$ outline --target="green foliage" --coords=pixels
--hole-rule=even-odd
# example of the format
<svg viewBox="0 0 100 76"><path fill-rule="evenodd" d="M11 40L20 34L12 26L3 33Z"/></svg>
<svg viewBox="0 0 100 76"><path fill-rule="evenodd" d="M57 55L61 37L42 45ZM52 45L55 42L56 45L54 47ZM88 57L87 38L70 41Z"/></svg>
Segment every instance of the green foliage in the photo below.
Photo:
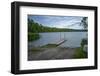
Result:
<svg viewBox="0 0 100 76"><path fill-rule="evenodd" d="M87 56L87 52L84 51L83 48L84 45L87 44L87 39L82 39L81 43L81 47L77 48L75 51L74 57L77 58L86 58Z"/></svg>
<svg viewBox="0 0 100 76"><path fill-rule="evenodd" d="M32 41L36 40L40 38L40 35L37 33L30 33L29 31L28 36L28 41Z"/></svg>
<svg viewBox="0 0 100 76"><path fill-rule="evenodd" d="M28 41L33 41L39 39L40 37L38 33L43 32L67 32L78 31L82 31L80 30L69 29L65 28L67 29L63 28L57 28L44 26L41 24L35 22L31 19L28 19ZM83 29L83 31L84 31L84 30ZM86 31L86 30L85 29L85 31Z"/></svg>
<svg viewBox="0 0 100 76"><path fill-rule="evenodd" d="M89 42L86 41L88 40L86 39L82 39L81 43L81 47L82 47Z"/></svg>
<svg viewBox="0 0 100 76"><path fill-rule="evenodd" d="M83 51L83 48L81 46L79 49L78 47L75 51L74 58L87 58L87 53Z"/></svg>
<svg viewBox="0 0 100 76"><path fill-rule="evenodd" d="M41 24L35 22L31 19L28 19L28 32L36 33L43 32L65 32L78 31L88 31L86 30L79 30L69 29L65 28L67 29L63 28L60 28L48 27Z"/></svg>
<svg viewBox="0 0 100 76"><path fill-rule="evenodd" d="M85 28L83 29L87 29L88 25L88 17L83 17L82 21L81 19L81 25Z"/></svg>

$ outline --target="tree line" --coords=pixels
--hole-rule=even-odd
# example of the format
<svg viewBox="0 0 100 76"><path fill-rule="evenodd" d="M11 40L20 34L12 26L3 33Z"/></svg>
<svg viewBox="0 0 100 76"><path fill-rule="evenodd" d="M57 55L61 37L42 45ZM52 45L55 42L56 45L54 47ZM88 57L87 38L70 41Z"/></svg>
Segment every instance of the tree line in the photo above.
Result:
<svg viewBox="0 0 100 76"><path fill-rule="evenodd" d="M84 30L68 29L69 28L58 28L45 26L36 22L33 20L28 18L28 41L33 41L39 39L40 37L39 33L42 32L76 32L74 31L78 32L83 31L88 31L84 29ZM83 28L87 28L86 19L87 18L83 18L82 22L81 20L81 25L85 27Z"/></svg>
<svg viewBox="0 0 100 76"><path fill-rule="evenodd" d="M78 30L74 29L62 28L51 27L45 26L36 22L33 20L28 18L28 32L38 33L41 32L66 32L79 31L87 31L85 30Z"/></svg>

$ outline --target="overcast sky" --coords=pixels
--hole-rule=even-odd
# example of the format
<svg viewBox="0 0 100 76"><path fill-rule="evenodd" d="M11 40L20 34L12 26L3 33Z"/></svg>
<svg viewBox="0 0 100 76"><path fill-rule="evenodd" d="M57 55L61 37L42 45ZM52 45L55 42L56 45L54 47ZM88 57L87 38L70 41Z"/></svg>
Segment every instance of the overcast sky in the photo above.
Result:
<svg viewBox="0 0 100 76"><path fill-rule="evenodd" d="M78 24L80 23L83 17L80 17L80 16L47 16L47 15L28 15L28 17L29 19L33 19L34 21L45 26L49 26L49 27L57 27L57 28L71 28L71 29L83 29L83 27ZM79 23L77 24L77 23ZM74 24L74 25L73 25Z"/></svg>

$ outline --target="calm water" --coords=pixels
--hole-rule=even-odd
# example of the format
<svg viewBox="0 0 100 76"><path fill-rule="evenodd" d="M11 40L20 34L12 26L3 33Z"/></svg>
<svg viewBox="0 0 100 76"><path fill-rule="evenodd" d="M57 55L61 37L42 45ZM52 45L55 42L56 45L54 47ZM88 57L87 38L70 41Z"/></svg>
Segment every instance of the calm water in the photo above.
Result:
<svg viewBox="0 0 100 76"><path fill-rule="evenodd" d="M60 47L72 47L70 48L76 47L80 47L81 39L86 38L87 37L86 33L87 35L87 32L53 32L49 33L39 33L41 37L39 37L41 38L35 41L30 42L28 45L29 48L32 48L34 46L35 47L42 46L47 44L56 42L62 39L66 39L67 41L59 46Z"/></svg>

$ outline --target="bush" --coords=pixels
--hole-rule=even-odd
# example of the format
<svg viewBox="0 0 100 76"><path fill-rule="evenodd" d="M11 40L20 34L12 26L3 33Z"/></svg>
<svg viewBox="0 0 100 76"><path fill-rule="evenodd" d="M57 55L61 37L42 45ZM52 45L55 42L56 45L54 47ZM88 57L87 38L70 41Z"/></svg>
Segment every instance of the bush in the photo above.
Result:
<svg viewBox="0 0 100 76"><path fill-rule="evenodd" d="M82 47L87 44L88 44L87 39L82 39L81 43L81 47Z"/></svg>
<svg viewBox="0 0 100 76"><path fill-rule="evenodd" d="M82 39L81 43L81 47L77 48L75 51L74 57L77 58L87 58L87 51L86 53L83 49L84 45L87 45L88 44L87 39Z"/></svg>
<svg viewBox="0 0 100 76"><path fill-rule="evenodd" d="M74 58L87 58L87 53L83 51L82 47L78 48L75 50Z"/></svg>
<svg viewBox="0 0 100 76"><path fill-rule="evenodd" d="M28 36L28 41L32 41L36 40L40 38L40 35L37 33L30 33L29 31Z"/></svg>

